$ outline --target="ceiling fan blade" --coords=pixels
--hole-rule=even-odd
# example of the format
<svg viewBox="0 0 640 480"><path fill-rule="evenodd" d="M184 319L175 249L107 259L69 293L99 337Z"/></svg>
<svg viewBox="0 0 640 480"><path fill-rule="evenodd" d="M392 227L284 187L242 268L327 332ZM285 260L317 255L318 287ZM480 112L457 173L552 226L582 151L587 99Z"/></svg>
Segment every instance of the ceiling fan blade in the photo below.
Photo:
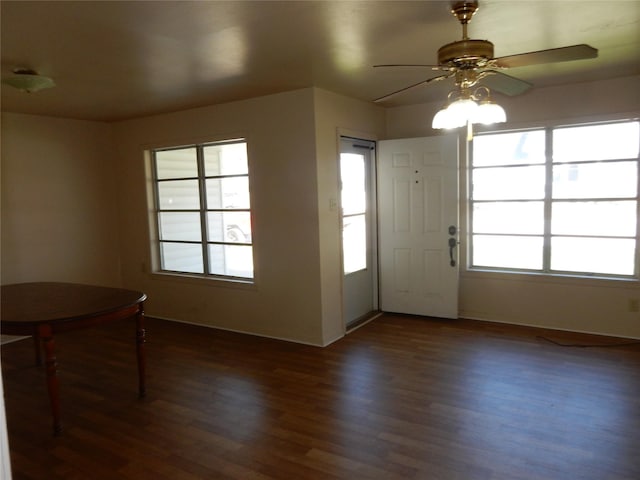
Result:
<svg viewBox="0 0 640 480"><path fill-rule="evenodd" d="M498 67L507 68L521 67L525 66L549 63L561 62L585 59L594 58L598 57L598 50L585 44L576 45L544 50L525 53L496 58L492 63Z"/></svg>
<svg viewBox="0 0 640 480"><path fill-rule="evenodd" d="M454 75L454 73L450 73L450 74L434 77L411 85L398 90L391 93L375 99L373 101L376 103L384 101L389 99L399 94L407 91L416 87L428 84L432 82L443 80L450 77Z"/></svg>
<svg viewBox="0 0 640 480"><path fill-rule="evenodd" d="M488 75L482 77L482 84L494 91L510 96L514 96L522 94L533 86L531 83L525 81L494 70L482 72Z"/></svg>
<svg viewBox="0 0 640 480"><path fill-rule="evenodd" d="M423 67L430 68L434 70L449 70L449 68L438 65L416 64L376 64L378 65L373 65L374 68L387 67Z"/></svg>

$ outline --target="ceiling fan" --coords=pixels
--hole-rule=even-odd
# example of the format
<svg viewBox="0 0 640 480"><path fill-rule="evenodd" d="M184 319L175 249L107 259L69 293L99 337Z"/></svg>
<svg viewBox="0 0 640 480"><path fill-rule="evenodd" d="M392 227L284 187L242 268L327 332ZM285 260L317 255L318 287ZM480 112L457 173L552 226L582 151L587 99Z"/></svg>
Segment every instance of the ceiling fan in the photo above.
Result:
<svg viewBox="0 0 640 480"><path fill-rule="evenodd" d="M450 11L458 20L462 26L462 39L445 45L438 49L438 65L406 64L394 64L374 65L374 67L427 67L433 70L447 72L441 75L421 81L375 99L374 102L382 102L414 88L454 77L456 86L462 90L474 87L481 80L488 79L482 83L488 83L492 90L511 96L518 95L533 87L530 83L499 71L504 69L549 63L596 58L599 50L585 44L581 44L518 54L494 58L494 44L487 40L470 39L467 34L467 26L479 7L477 0L452 2Z"/></svg>

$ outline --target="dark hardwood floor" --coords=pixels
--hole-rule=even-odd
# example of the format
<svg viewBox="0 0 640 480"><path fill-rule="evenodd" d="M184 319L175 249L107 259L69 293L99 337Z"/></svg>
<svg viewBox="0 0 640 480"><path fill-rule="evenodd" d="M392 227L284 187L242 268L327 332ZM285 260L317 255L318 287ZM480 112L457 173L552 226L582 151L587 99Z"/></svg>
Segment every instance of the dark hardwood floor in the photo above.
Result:
<svg viewBox="0 0 640 480"><path fill-rule="evenodd" d="M31 340L16 342L2 347L2 365L12 466L14 479L282 479L579 480L640 480L640 346L576 348L558 346L537 336L563 343L610 344L621 340L462 320L448 321L386 314L325 349L157 320L147 319L147 399L138 400L133 324L124 323L58 335L57 342L64 434L57 438L52 437L43 368L35 367Z"/></svg>

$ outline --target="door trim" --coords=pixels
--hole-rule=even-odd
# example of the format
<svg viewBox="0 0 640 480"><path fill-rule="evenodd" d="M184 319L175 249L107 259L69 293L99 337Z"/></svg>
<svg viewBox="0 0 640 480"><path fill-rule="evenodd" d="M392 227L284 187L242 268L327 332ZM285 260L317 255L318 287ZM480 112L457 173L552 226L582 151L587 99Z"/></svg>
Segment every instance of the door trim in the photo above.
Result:
<svg viewBox="0 0 640 480"><path fill-rule="evenodd" d="M361 316L350 321L347 317L345 309L345 279L349 274L344 275L343 223L341 194L338 195L339 218L340 224L340 261L341 281L342 315L345 333L361 326L379 315L379 261L378 238L379 234L378 223L378 208L377 187L378 183L377 172L377 141L371 139L353 136L349 134L338 132L338 172L340 172L340 165L343 141L353 142L352 146L356 148L364 148L369 150L369 177L368 181L369 189L368 208L370 209L368 231L370 238L370 247L371 251L370 258L372 302L372 310ZM340 174L338 173L338 191L342 192Z"/></svg>

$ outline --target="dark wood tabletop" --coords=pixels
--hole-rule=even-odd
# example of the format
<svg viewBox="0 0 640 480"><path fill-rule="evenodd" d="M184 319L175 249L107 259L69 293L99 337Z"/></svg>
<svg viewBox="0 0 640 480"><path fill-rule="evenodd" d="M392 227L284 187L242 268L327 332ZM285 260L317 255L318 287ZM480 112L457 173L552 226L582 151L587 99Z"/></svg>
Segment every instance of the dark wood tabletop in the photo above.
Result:
<svg viewBox="0 0 640 480"><path fill-rule="evenodd" d="M57 373L57 361L55 351L54 334L93 326L134 317L136 325L136 349L138 366L139 396L144 397L146 392L145 381L145 363L144 344L146 340L144 325L144 302L147 297L143 292L118 288L69 283L47 282L36 282L0 286L0 326L3 334L33 336L35 345L36 364L42 365L42 351L44 349L47 386L53 418L53 427L54 435L59 435L62 430L59 397L59 385Z"/></svg>
<svg viewBox="0 0 640 480"><path fill-rule="evenodd" d="M29 335L29 329L38 324L45 322L50 323L56 332L66 324L86 320L137 305L146 299L146 295L141 292L124 289L69 283L43 282L5 285L0 287L0 316L3 333L12 334L9 330L14 331L19 330L16 334L22 334Z"/></svg>

